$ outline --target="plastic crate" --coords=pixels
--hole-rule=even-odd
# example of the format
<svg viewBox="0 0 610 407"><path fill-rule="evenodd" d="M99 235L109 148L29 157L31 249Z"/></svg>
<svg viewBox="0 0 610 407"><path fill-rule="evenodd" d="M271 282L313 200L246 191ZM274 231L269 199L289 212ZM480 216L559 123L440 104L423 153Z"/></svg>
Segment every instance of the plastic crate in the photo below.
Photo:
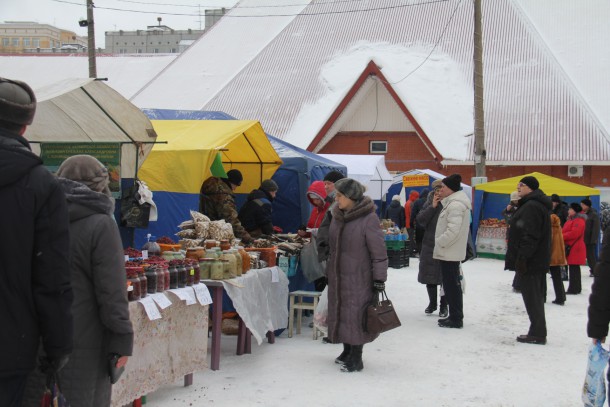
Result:
<svg viewBox="0 0 610 407"><path fill-rule="evenodd" d="M409 266L409 254L407 248L397 250L393 250L387 249L388 261L388 266L392 268L401 268Z"/></svg>
<svg viewBox="0 0 610 407"><path fill-rule="evenodd" d="M396 240L386 240L385 242L387 251L388 250L398 250L402 249L406 247L406 241Z"/></svg>

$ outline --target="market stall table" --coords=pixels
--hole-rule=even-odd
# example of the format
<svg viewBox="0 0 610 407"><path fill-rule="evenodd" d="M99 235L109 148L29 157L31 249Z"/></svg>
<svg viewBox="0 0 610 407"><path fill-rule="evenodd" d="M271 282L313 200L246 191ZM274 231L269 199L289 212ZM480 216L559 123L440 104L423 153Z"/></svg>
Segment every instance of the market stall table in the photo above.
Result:
<svg viewBox="0 0 610 407"><path fill-rule="evenodd" d="M265 336L273 344L273 335L268 335L269 332L286 327L288 320L288 277L277 267L258 269L252 269L242 276L227 280L202 280L212 291L213 304L220 306L213 306L212 321L211 370L218 370L220 362L220 350L222 311L222 298L223 290L227 292L240 318L240 326L238 335L237 354L249 353L250 332L260 346Z"/></svg>
<svg viewBox="0 0 610 407"><path fill-rule="evenodd" d="M191 373L207 368L208 305L202 305L197 301L192 286L156 294L158 303L165 299L171 301L171 305L159 310L155 304L150 304L153 296L149 295L143 300L156 308L162 317L151 320L143 304L139 301L129 302L130 317L134 331L133 356L130 357L122 376L112 388L112 406L125 406L165 384L172 383L180 377L185 377L185 385L190 384ZM176 294L184 295L188 293L188 301L181 300ZM200 285L203 289L207 292L207 287Z"/></svg>

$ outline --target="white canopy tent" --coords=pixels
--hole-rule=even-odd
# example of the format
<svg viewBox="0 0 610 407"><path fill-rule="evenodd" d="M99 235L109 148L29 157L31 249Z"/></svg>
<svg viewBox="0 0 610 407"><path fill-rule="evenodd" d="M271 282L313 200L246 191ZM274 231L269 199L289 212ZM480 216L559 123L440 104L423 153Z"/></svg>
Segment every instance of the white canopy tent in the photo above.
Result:
<svg viewBox="0 0 610 407"><path fill-rule="evenodd" d="M415 169L394 175L392 185L398 184L402 184L403 180L403 176L410 175L416 175L423 174L427 175L434 180L442 180L447 176L428 169ZM466 184L462 183L461 184L462 189L468 197L472 200L472 187ZM401 188L400 192L401 202L402 206L406 203L405 188Z"/></svg>
<svg viewBox="0 0 610 407"><path fill-rule="evenodd" d="M32 125L28 127L25 136L30 142L35 153L40 154L40 144L69 143L105 143L120 144L121 178L133 178L151 149L156 139L156 134L147 116L128 100L103 82L93 79L69 79L34 90L38 101L36 114Z"/></svg>
<svg viewBox="0 0 610 407"><path fill-rule="evenodd" d="M322 157L346 166L348 173L348 177L357 180L366 186L367 190L364 194L375 200L382 200L384 197L393 181L393 177L388 171L385 165L385 159L384 155L354 155L332 154L318 154Z"/></svg>

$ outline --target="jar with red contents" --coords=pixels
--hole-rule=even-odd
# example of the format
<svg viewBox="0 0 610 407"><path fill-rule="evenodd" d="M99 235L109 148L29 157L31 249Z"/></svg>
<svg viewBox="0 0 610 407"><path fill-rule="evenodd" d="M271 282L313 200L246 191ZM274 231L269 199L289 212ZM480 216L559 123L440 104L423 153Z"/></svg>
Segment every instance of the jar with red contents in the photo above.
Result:
<svg viewBox="0 0 610 407"><path fill-rule="evenodd" d="M126 267L127 285L128 285L127 290L128 297L128 301L138 301L141 297L141 290L140 281L138 275L138 267Z"/></svg>
<svg viewBox="0 0 610 407"><path fill-rule="evenodd" d="M147 284L148 286L147 278L145 274L144 269L143 267L138 267L138 278L139 276L141 291L140 289L141 297L141 298L145 298L147 295Z"/></svg>
<svg viewBox="0 0 610 407"><path fill-rule="evenodd" d="M186 269L184 261L180 260L177 262L179 262L176 266L178 273L178 288L181 288L186 287L187 279L187 269Z"/></svg>
<svg viewBox="0 0 610 407"><path fill-rule="evenodd" d="M192 286L194 283L194 275L195 273L194 268L194 264L195 262L190 259L186 259L185 261L186 277L186 286Z"/></svg>
<svg viewBox="0 0 610 407"><path fill-rule="evenodd" d="M190 266L189 275L187 278L187 286L191 286L200 282L201 276L200 269L199 260L191 259L189 263L190 263ZM188 265L187 268L189 267Z"/></svg>
<svg viewBox="0 0 610 407"><path fill-rule="evenodd" d="M176 260L173 260L169 262L168 270L169 278L169 288L172 289L178 288L178 273L176 265Z"/></svg>
<svg viewBox="0 0 610 407"><path fill-rule="evenodd" d="M154 266L150 265L146 265L145 270L145 274L147 281L147 293L150 294L155 294L157 291L157 281L158 281L156 269Z"/></svg>

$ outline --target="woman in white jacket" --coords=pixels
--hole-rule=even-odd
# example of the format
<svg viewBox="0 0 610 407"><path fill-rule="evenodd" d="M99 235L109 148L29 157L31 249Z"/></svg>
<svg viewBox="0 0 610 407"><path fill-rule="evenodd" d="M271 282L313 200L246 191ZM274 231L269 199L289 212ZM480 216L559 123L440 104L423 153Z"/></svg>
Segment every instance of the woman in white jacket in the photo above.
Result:
<svg viewBox="0 0 610 407"><path fill-rule="evenodd" d="M463 328L463 305L462 290L460 278L460 262L465 259L470 221L471 202L467 195L461 190L461 175L453 174L442 180L442 185L439 195L434 198L433 205L441 203L443 208L439 216L435 233L435 243L433 258L440 261L443 281L443 287L449 307L449 317L445 319L439 319L438 326L448 328Z"/></svg>

